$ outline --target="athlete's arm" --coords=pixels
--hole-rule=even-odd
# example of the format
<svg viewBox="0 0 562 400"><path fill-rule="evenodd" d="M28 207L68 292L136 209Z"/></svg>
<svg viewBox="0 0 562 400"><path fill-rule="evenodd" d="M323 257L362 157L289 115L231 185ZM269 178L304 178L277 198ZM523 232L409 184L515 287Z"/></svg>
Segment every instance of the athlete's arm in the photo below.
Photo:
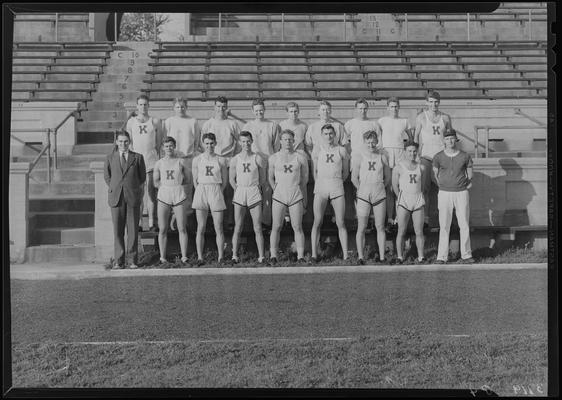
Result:
<svg viewBox="0 0 562 400"><path fill-rule="evenodd" d="M313 175L315 182L317 179L317 171L318 155L318 151L313 151L312 156L312 161Z"/></svg>
<svg viewBox="0 0 562 400"><path fill-rule="evenodd" d="M229 173L229 182L234 191L235 191L237 187L236 178L236 171L237 159L238 158L234 157L230 160Z"/></svg>
<svg viewBox="0 0 562 400"><path fill-rule="evenodd" d="M258 167L259 181L260 186L263 190L267 184L267 180L266 169L267 166L265 161L261 156L257 155L256 156L256 162Z"/></svg>
<svg viewBox="0 0 562 400"><path fill-rule="evenodd" d="M312 125L308 127L305 133L304 143L305 147L305 149L309 155L310 154L312 156L313 149L312 134Z"/></svg>
<svg viewBox="0 0 562 400"><path fill-rule="evenodd" d="M281 129L279 125L275 122L273 122L273 133L271 141L271 145L274 152L278 151L279 142Z"/></svg>
<svg viewBox="0 0 562 400"><path fill-rule="evenodd" d="M420 151L421 153L421 149L422 143L420 143L420 133L422 128L422 124L423 112L419 114L418 114L416 118L416 121L414 131L414 141L420 145Z"/></svg>
<svg viewBox="0 0 562 400"><path fill-rule="evenodd" d="M473 171L473 164L472 160L470 156L468 156L466 171L467 176L470 182L469 183L467 186L467 189L470 189L472 187Z"/></svg>
<svg viewBox="0 0 562 400"><path fill-rule="evenodd" d="M383 132L382 131L382 127L378 121L374 120L373 121L375 126L374 129L377 134L378 146L378 147L382 148L382 136Z"/></svg>
<svg viewBox="0 0 562 400"><path fill-rule="evenodd" d="M398 163L392 171L392 177L391 181L392 187L393 190L397 197L399 194L399 189L400 191L399 184L399 180L402 168Z"/></svg>
<svg viewBox="0 0 562 400"><path fill-rule="evenodd" d="M306 209L308 200L307 195L307 187L309 175L308 165L308 161L305 157L298 153L298 159L301 164L300 173L300 177L299 186L304 197L303 200L303 207Z"/></svg>
<svg viewBox="0 0 562 400"><path fill-rule="evenodd" d="M439 161L437 155L433 158L432 167L434 174L436 184L439 186Z"/></svg>
<svg viewBox="0 0 562 400"><path fill-rule="evenodd" d="M160 169L160 164L162 164L158 161L157 161L154 167L153 172L153 180L154 186L155 188L159 188L161 183Z"/></svg>
<svg viewBox="0 0 562 400"><path fill-rule="evenodd" d="M153 117L152 120L153 120L153 124L155 128L155 145L156 145L155 149L159 159L160 157L160 150L162 146L163 138L163 129L161 120L157 118Z"/></svg>
<svg viewBox="0 0 562 400"><path fill-rule="evenodd" d="M450 129L452 129L452 124L451 117L447 114L443 113L442 116L443 116L443 120L445 125L445 130Z"/></svg>
<svg viewBox="0 0 562 400"><path fill-rule="evenodd" d="M192 173L193 185L195 189L198 185L197 176L198 176L198 172L199 156L198 156L194 158L192 165Z"/></svg>
<svg viewBox="0 0 562 400"><path fill-rule="evenodd" d="M341 153L342 159L342 181L346 181L349 176L350 164L349 166L350 159L349 155L345 149L342 149Z"/></svg>
<svg viewBox="0 0 562 400"><path fill-rule="evenodd" d="M268 165L268 178L269 184L271 188L275 188L275 178L274 174L275 170L274 166L277 155L275 154L270 157L269 156Z"/></svg>
<svg viewBox="0 0 562 400"><path fill-rule="evenodd" d="M221 187L221 191L225 192L224 191L228 184L229 180L228 171L225 160L219 157L219 164L221 171L221 182L222 180Z"/></svg>
<svg viewBox="0 0 562 400"><path fill-rule="evenodd" d="M383 176L385 187L390 187L392 182L391 170L388 163L388 159L386 155L382 154L381 158L383 165Z"/></svg>
<svg viewBox="0 0 562 400"><path fill-rule="evenodd" d="M359 170L361 163L361 156L359 155L354 155L351 162L352 166L351 169L351 180L356 189L358 189L360 185L359 174Z"/></svg>

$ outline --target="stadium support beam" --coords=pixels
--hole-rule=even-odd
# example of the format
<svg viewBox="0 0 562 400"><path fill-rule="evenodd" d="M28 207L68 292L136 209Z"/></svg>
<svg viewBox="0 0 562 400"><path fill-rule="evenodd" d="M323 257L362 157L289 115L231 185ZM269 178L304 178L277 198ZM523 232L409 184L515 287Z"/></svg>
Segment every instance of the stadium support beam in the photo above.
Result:
<svg viewBox="0 0 562 400"><path fill-rule="evenodd" d="M25 251L28 245L29 203L29 170L30 164L25 162L10 163L9 192L9 226L10 262L21 263L25 261Z"/></svg>

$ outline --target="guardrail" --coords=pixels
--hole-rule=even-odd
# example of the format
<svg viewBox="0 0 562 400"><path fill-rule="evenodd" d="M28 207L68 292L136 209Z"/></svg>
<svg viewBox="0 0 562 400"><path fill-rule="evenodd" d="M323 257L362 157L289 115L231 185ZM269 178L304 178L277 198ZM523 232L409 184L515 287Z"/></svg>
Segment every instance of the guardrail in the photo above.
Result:
<svg viewBox="0 0 562 400"><path fill-rule="evenodd" d="M546 130L546 126L530 126L512 125L514 126L506 125L501 125L496 126L488 125L475 125L474 128L474 138L475 148L474 159L479 157L478 149L479 141L479 131L483 129L485 133L484 148L485 146L484 155L487 159L490 153L489 149L490 135L490 130L517 130L542 129Z"/></svg>
<svg viewBox="0 0 562 400"><path fill-rule="evenodd" d="M34 168L38 163L43 155L47 154L47 178L48 184L52 184L53 166L55 170L58 169L57 132L66 122L70 118L74 116L78 120L80 120L82 110L80 107L80 103L78 103L77 109L70 111L62 120L58 125L53 128L39 129L10 129L10 137L39 153L30 165L29 172L30 174ZM13 134L18 132L34 133L45 132L45 146L41 150L25 142ZM51 159L51 148L53 153L53 162ZM51 141L51 133L53 136L53 141Z"/></svg>

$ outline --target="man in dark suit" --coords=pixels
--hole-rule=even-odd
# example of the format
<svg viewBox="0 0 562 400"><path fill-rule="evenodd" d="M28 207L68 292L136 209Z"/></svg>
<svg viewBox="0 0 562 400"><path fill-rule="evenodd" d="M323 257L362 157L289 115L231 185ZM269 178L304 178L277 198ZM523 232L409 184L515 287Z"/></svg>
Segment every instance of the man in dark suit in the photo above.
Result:
<svg viewBox="0 0 562 400"><path fill-rule="evenodd" d="M104 179L109 187L108 194L108 203L111 208L111 212L114 229L114 262L113 269L125 268L125 245L124 241L125 225L127 229L127 252L132 261L129 268L133 269L137 268L138 256L138 230L140 215L140 206L143 193L143 185L146 179L146 169L144 159L142 155L129 150L130 136L127 131L121 131L117 134L116 143L117 149L107 156L104 166Z"/></svg>

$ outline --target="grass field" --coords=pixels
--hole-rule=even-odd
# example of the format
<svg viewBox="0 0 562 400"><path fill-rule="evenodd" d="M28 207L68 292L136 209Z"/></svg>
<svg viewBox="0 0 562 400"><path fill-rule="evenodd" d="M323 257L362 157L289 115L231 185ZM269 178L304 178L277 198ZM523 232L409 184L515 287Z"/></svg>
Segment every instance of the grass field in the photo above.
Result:
<svg viewBox="0 0 562 400"><path fill-rule="evenodd" d="M548 259L548 250L537 250L530 248L509 248L504 250L481 249L474 250L473 255L477 263L496 264L505 263L509 264L516 263L546 263ZM187 265L180 262L180 254L172 253L165 264L157 265L159 254L157 250L152 250L140 254L139 263L142 268L185 268L194 267L198 257L194 254L190 255ZM226 267L251 268L259 267L256 261L258 256L251 251L241 251L239 256L240 262L234 265L228 261L233 253L225 252L226 263L218 264L216 251L207 251L205 255L206 264L202 267L213 267L217 268ZM348 261L344 261L336 249L328 247L324 250L319 266L332 265L357 265L356 255L351 257ZM296 264L296 254L289 251L279 251L278 262L275 266L282 267L297 267L301 264ZM367 257L366 265L382 265L394 263L394 257L391 253L386 255L387 261L383 262L374 261L375 252L367 246L365 253ZM436 248L432 246L426 250L427 263L433 263L436 258ZM415 254L411 251L406 254L405 264L415 264ZM449 262L458 262L458 256L452 255ZM112 262L106 264L107 269L111 268Z"/></svg>
<svg viewBox="0 0 562 400"><path fill-rule="evenodd" d="M422 334L414 331L404 330L388 337L365 337L341 340L334 339L318 340L261 340L209 342L68 343L13 344L13 387L90 388L113 387L140 387L327 388L475 389L486 387L501 396L514 395L523 385L537 394L547 394L547 334L494 333L460 337Z"/></svg>

